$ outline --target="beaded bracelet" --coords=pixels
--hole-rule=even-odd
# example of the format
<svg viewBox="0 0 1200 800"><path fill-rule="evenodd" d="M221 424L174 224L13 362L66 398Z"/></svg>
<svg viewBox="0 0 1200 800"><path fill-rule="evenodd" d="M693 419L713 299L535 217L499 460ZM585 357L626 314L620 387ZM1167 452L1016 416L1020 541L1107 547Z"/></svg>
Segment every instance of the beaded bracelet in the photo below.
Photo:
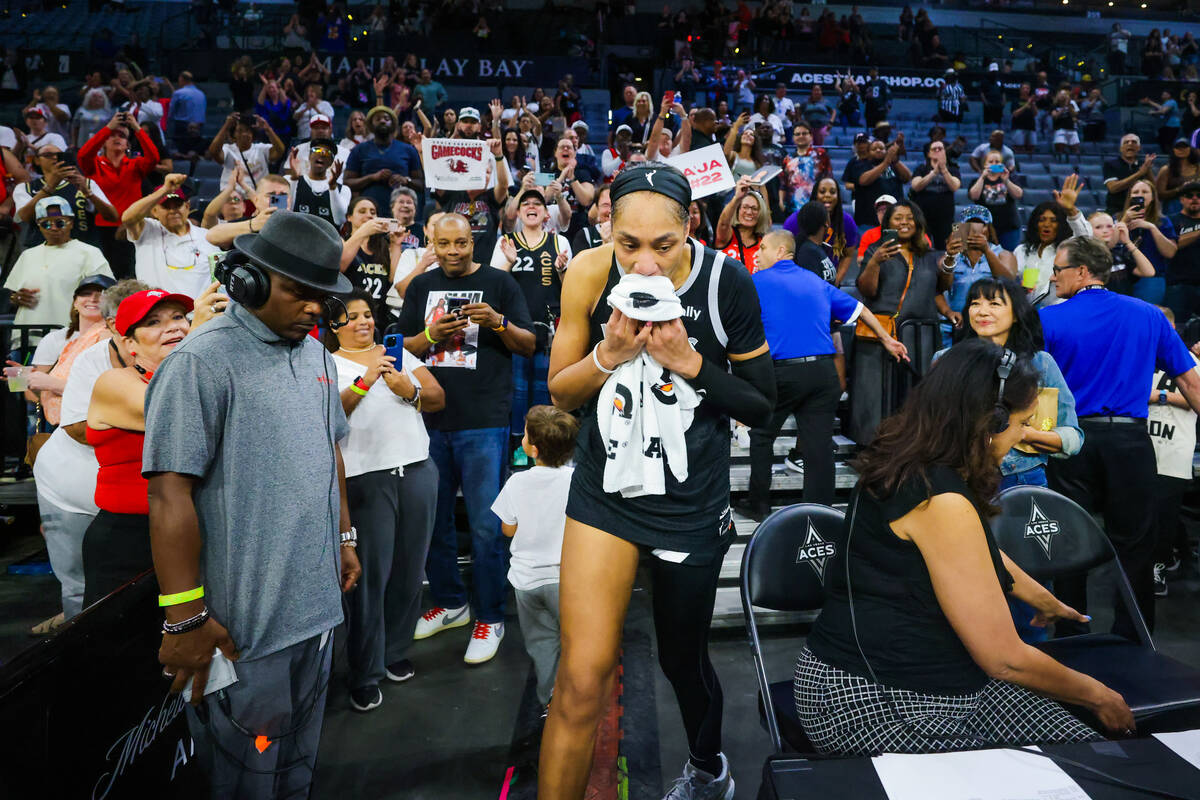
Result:
<svg viewBox="0 0 1200 800"><path fill-rule="evenodd" d="M171 623L164 620L162 627L163 634L176 635L184 634L198 629L204 625L210 617L210 611L205 607L201 612L192 617L177 623Z"/></svg>

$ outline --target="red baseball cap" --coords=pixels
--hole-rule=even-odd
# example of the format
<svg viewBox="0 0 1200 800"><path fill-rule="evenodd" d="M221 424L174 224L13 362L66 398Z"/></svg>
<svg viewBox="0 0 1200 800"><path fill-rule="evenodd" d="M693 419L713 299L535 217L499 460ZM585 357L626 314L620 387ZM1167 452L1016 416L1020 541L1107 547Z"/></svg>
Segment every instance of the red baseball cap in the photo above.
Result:
<svg viewBox="0 0 1200 800"><path fill-rule="evenodd" d="M186 202L188 197L180 190L173 190L164 194L164 195L158 202L159 205L163 205L170 201L175 200Z"/></svg>
<svg viewBox="0 0 1200 800"><path fill-rule="evenodd" d="M124 299L119 305L114 325L117 331L121 336L125 336L130 328L143 320L156 305L165 302L174 302L183 306L185 311L189 312L193 310L194 304L192 299L186 295L169 293L158 289L151 289L138 292Z"/></svg>

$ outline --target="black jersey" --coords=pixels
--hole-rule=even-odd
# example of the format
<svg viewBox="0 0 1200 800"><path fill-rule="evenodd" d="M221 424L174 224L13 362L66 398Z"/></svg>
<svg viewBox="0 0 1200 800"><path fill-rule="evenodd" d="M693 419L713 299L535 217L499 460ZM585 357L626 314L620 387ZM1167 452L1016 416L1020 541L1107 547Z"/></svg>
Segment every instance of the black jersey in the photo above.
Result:
<svg viewBox="0 0 1200 800"><path fill-rule="evenodd" d="M510 272L525 297L530 317L534 322L552 325L559 315L562 281L556 262L560 251L558 235L543 233L540 242L529 242L522 233L514 232L503 236L515 245L517 256ZM549 328L538 325L535 329L538 348L546 346Z"/></svg>
<svg viewBox="0 0 1200 800"><path fill-rule="evenodd" d="M713 552L730 528L729 495L730 428L727 415L702 399L685 434L688 457L688 479L682 483L676 480L668 465L664 465L666 494L627 498L602 491L606 449L599 434L594 401L585 409L567 512L574 519L635 543L673 552L694 553ZM722 369L728 369L727 353L749 353L766 343L758 297L749 273L740 263L691 239L692 269L685 283L676 292L684 308L683 321L693 347L706 359ZM624 273L614 258L606 286L591 315L589 349L600 341L612 309L607 302L608 295Z"/></svg>
<svg viewBox="0 0 1200 800"><path fill-rule="evenodd" d="M316 216L334 225L332 201L332 193L328 188L323 192L315 191L305 176L300 176L295 183L293 210L300 213L304 213Z"/></svg>
<svg viewBox="0 0 1200 800"><path fill-rule="evenodd" d="M360 248L354 259L344 274L355 287L362 290L371 297L371 305L378 329L382 331L391 321L391 314L386 303L386 296L390 286L389 267L385 260L389 254L384 254L383 258L371 254Z"/></svg>

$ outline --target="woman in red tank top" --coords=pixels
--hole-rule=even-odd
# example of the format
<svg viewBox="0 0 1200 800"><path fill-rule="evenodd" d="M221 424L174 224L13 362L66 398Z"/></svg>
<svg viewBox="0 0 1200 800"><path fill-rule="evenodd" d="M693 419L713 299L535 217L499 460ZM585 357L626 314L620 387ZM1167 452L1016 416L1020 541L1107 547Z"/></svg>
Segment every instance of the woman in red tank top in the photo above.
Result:
<svg viewBox="0 0 1200 800"><path fill-rule="evenodd" d="M771 229L771 217L768 204L762 192L764 188L750 183L747 176L738 181L732 198L720 214L714 236L713 248L740 262L752 273L756 271L758 251L762 237Z"/></svg>
<svg viewBox="0 0 1200 800"><path fill-rule="evenodd" d="M131 366L111 369L96 379L88 411L86 437L94 448L99 467L95 500L100 511L86 531L83 542L84 592L83 607L88 607L152 566L148 519L148 481L142 477L142 449L145 429L144 402L146 387L160 363L188 334L190 325L185 314L193 309L193 301L186 296L149 289L132 295L120 303L114 325L133 361Z"/></svg>

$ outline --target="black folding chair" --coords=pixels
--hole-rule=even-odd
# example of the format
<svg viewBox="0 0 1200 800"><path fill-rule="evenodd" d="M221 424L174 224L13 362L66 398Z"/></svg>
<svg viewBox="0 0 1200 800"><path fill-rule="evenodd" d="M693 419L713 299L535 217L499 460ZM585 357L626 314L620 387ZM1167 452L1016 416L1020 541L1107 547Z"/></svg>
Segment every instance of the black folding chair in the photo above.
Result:
<svg viewBox="0 0 1200 800"><path fill-rule="evenodd" d="M1044 581L1067 575L1079 575L1112 562L1118 599L1132 619L1138 640L1133 641L1111 633L1090 633L1052 639L1037 646L1062 664L1093 677L1121 694L1139 721L1181 711L1200 709L1200 671L1157 652L1124 572L1109 539L1093 519L1082 507L1060 494L1043 487L1017 486L1002 492L997 499L1003 513L991 524L998 545L1018 566L1036 580Z"/></svg>
<svg viewBox="0 0 1200 800"><path fill-rule="evenodd" d="M776 752L784 752L783 743L800 754L814 751L803 730L795 706L792 679L770 683L766 674L755 615L756 609L794 612L819 610L823 604L823 577L832 558L845 518L840 511L819 504L797 504L773 512L756 529L744 552L740 578L742 604L759 687L759 710Z"/></svg>

